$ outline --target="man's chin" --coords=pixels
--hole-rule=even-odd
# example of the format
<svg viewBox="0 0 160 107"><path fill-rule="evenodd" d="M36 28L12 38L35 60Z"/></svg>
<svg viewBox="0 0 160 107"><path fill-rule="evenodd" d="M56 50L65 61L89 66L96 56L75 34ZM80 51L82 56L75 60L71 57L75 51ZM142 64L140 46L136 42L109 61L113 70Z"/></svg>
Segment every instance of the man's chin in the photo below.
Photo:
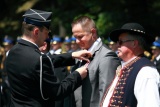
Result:
<svg viewBox="0 0 160 107"><path fill-rule="evenodd" d="M81 47L82 50L87 49L85 47Z"/></svg>

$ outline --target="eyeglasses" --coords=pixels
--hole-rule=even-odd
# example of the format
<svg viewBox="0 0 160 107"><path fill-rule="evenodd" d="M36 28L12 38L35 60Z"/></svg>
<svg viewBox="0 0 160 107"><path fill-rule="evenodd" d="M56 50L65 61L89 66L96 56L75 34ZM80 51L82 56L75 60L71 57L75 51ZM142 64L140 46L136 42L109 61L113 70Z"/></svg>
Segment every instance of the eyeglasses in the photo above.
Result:
<svg viewBox="0 0 160 107"><path fill-rule="evenodd" d="M135 41L133 40L127 40L121 41L123 40L119 40L116 42L120 45L121 45L126 42Z"/></svg>

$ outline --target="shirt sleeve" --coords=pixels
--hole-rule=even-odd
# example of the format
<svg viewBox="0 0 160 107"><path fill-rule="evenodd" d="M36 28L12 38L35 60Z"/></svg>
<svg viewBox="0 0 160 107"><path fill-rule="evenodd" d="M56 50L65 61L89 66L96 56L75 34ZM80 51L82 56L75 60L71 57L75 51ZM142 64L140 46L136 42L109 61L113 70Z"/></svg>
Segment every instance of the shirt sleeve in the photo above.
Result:
<svg viewBox="0 0 160 107"><path fill-rule="evenodd" d="M160 107L160 98L158 89L160 82L160 77L158 73L157 69L156 69L153 67L145 66L147 67L143 67L139 72L136 79L134 89L134 93L137 100L137 107Z"/></svg>

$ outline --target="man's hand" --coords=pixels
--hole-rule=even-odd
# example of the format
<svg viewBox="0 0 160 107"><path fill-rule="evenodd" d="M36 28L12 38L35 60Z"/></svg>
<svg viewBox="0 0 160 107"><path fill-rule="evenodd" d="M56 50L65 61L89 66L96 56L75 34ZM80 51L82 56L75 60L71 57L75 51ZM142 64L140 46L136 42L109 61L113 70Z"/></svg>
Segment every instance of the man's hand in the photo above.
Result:
<svg viewBox="0 0 160 107"><path fill-rule="evenodd" d="M91 52L90 52L86 50L80 50L82 51L77 51L72 53L72 57L75 58L82 60L84 60L88 62L90 62L88 58L92 57L92 56Z"/></svg>
<svg viewBox="0 0 160 107"><path fill-rule="evenodd" d="M80 74L82 79L84 79L87 75L87 66L83 66L79 68L74 71L80 72L78 73Z"/></svg>

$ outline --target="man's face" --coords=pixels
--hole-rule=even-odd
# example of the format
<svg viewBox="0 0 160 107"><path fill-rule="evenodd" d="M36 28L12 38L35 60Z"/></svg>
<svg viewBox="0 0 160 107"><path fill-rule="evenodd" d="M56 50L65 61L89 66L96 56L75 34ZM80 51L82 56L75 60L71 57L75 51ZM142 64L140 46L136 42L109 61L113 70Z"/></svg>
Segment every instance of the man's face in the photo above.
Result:
<svg viewBox="0 0 160 107"><path fill-rule="evenodd" d="M4 48L5 52L9 51L13 46L13 44L7 44L9 45L5 45Z"/></svg>
<svg viewBox="0 0 160 107"><path fill-rule="evenodd" d="M39 29L38 38L38 42L39 46L43 46L43 45L45 41L45 40L49 38L49 34L48 36L49 32L49 30L48 29L44 27L42 31Z"/></svg>
<svg viewBox="0 0 160 107"><path fill-rule="evenodd" d="M160 54L160 49L158 48L154 49L152 49L153 56L156 57Z"/></svg>
<svg viewBox="0 0 160 107"><path fill-rule="evenodd" d="M112 43L114 44L109 44L109 48L113 51L115 51L113 52L117 51L117 43Z"/></svg>
<svg viewBox="0 0 160 107"><path fill-rule="evenodd" d="M71 43L71 48L74 52L75 51L78 49L79 49L79 47L77 43Z"/></svg>
<svg viewBox="0 0 160 107"><path fill-rule="evenodd" d="M128 61L132 56L133 41L135 40L129 39L127 35L129 34L125 33L122 33L121 35L120 33L119 40L117 43L118 47L118 57L122 59L124 61Z"/></svg>
<svg viewBox="0 0 160 107"><path fill-rule="evenodd" d="M69 42L68 44L64 44L64 47L66 51L69 51L71 48L71 44Z"/></svg>
<svg viewBox="0 0 160 107"><path fill-rule="evenodd" d="M79 46L81 49L89 49L91 47L95 40L91 31L85 31L80 24L76 24L78 25L74 25L72 28L72 32L75 38L76 38L76 42Z"/></svg>
<svg viewBox="0 0 160 107"><path fill-rule="evenodd" d="M58 43L51 44L51 48L56 51L57 50L61 48L62 43L60 42L56 42Z"/></svg>

